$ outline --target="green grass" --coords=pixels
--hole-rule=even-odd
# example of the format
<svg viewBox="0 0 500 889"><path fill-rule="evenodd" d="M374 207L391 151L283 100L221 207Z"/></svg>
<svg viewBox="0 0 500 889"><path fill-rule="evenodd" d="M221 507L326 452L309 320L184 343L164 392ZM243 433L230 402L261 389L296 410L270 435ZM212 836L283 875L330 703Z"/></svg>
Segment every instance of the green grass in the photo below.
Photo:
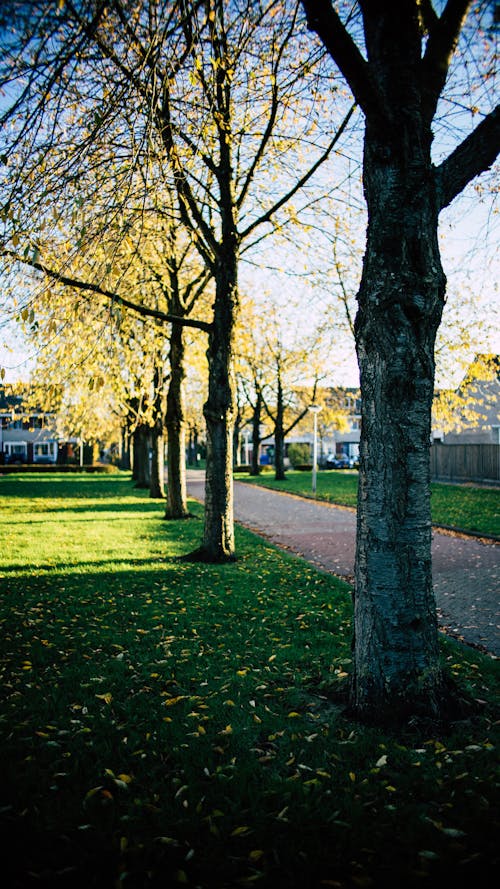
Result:
<svg viewBox="0 0 500 889"><path fill-rule="evenodd" d="M466 531L500 537L500 491L494 488L480 488L469 485L455 485L440 483L431 483L431 499L432 519L434 524L451 527ZM340 471L318 471L317 476L317 486L316 499L356 508L358 477L357 471L342 470ZM310 471L298 471L288 470L284 481L277 482L272 473L264 473L257 477L240 474L236 475L237 481L244 481L303 496L312 496L312 475Z"/></svg>
<svg viewBox="0 0 500 889"><path fill-rule="evenodd" d="M210 566L176 561L200 542L201 521L163 522L163 506L133 488L127 475L109 477L25 476L0 477L0 595L2 702L0 710L2 875L10 889L33 887L218 887L300 887L431 886L477 880L498 862L498 757L498 661L443 639L443 658L465 691L483 701L480 714L445 731L408 729L395 736L350 722L338 701L350 668L350 588L240 529L237 535L239 559L234 565Z"/></svg>

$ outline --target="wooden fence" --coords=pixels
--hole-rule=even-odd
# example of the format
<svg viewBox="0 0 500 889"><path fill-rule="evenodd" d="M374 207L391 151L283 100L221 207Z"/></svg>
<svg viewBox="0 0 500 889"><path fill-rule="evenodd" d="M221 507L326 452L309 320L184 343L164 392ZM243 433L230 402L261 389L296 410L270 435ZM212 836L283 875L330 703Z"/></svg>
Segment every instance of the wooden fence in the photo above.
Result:
<svg viewBox="0 0 500 889"><path fill-rule="evenodd" d="M434 443L431 447L431 476L432 480L453 481L468 481L492 483L500 483L500 444L455 444L447 445Z"/></svg>

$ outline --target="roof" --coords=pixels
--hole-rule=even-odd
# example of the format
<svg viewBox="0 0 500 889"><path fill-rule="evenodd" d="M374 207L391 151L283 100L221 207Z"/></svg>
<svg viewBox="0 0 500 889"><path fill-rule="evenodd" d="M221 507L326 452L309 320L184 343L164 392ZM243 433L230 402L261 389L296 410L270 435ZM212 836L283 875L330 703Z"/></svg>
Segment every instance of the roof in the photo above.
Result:
<svg viewBox="0 0 500 889"><path fill-rule="evenodd" d="M0 411L4 412L7 411L11 412L22 407L22 396L15 394L6 387L0 387Z"/></svg>
<svg viewBox="0 0 500 889"><path fill-rule="evenodd" d="M0 387L0 412L4 413L6 412L10 413L25 414L31 416L39 414L47 415L55 412L50 409L44 409L32 399L37 398L37 390L29 387L20 388L19 384L7 384ZM28 401L28 406L24 408L24 400L26 397Z"/></svg>

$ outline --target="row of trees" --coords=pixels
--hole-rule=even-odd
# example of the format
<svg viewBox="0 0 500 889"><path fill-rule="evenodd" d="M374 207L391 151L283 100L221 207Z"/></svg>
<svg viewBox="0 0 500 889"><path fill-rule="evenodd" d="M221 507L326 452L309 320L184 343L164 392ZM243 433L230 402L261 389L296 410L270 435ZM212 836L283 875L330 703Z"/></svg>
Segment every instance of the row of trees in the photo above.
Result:
<svg viewBox="0 0 500 889"><path fill-rule="evenodd" d="M331 172L349 126L364 115L363 184L368 216L367 240L354 327L363 405L356 567L353 708L366 719L417 711L440 714L448 695L439 662L430 552L429 438L435 366L434 345L445 301L445 281L437 238L439 214L473 178L493 164L500 144L498 109L491 110L488 28L491 24L491 4L452 0L434 6L430 0L363 0L353 5L321 0L251 2L132 0L70 0L57 4L7 0L1 10L2 54L0 81L6 94L2 150L6 173L2 179L3 256L14 270L27 263L41 274L32 309L50 304L46 283L80 292L75 313L84 325L106 298L114 338L123 331L130 345L130 312L171 325L167 403L169 446L177 439L181 474L183 327L207 334L208 394L203 408L207 438L206 508L203 542L195 557L220 562L234 557L232 489L233 432L236 421L235 336L243 312L237 279L240 259L269 234L294 220L284 210L301 193L310 214L325 188L311 190L319 170ZM471 131L436 163L431 148L443 91L454 84L451 63L462 38L481 58L470 106ZM153 324L135 338L139 366L151 361L153 386L149 404L153 424L166 379L162 350L156 351L157 326ZM273 419L278 437L284 428L279 385ZM261 409L258 360L252 386L256 412ZM456 76L462 105L467 71L462 63Z"/></svg>

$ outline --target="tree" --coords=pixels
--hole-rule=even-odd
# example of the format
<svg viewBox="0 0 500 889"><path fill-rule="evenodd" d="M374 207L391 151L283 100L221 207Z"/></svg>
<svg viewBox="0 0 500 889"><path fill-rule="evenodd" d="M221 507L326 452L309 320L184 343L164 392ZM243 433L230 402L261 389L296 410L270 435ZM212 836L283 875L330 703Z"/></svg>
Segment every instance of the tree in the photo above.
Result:
<svg viewBox="0 0 500 889"><path fill-rule="evenodd" d="M101 229L106 233L116 214L116 181L126 195L132 172L140 166L147 187L151 165L168 164L182 219L215 283L215 296L209 328L209 390L204 411L207 430L207 464L204 539L197 557L217 561L234 557L232 505L232 427L234 420L234 328L239 313L238 262L243 243L247 247L273 228L273 220L328 158L350 119L349 111L334 137L324 139L315 102L303 87L317 81L322 55L305 49L302 28L296 29L298 4L226 4L221 0L189 5L179 0L166 7L156 0L64 3L47 9L36 0L23 5L11 0L3 5L5 61L1 80L15 96L3 119L13 125L4 150L10 166L6 189L9 214L15 199L23 214L38 184L38 208L58 195L78 192L78 174L85 175L95 156L92 147L106 131L107 152L96 162L106 171L105 198L96 193L96 207L102 215ZM285 151L294 171L293 179L277 176ZM308 158L301 155L300 146L308 144ZM263 200L261 188L272 183Z"/></svg>
<svg viewBox="0 0 500 889"><path fill-rule="evenodd" d="M439 102L471 3L466 0L446 0L440 15L428 0L359 0L360 15L341 20L340 4L324 0L302 0L310 29L316 32L349 85L365 117L363 181L368 214L367 238L355 325L356 347L360 371L362 410L356 564L354 666L350 700L355 711L366 720L403 719L410 714L442 715L450 697L439 659L435 605L432 587L429 449L434 378L434 344L445 301L445 277L441 263L437 235L439 214L474 177L494 163L500 144L500 111L486 106L480 122L437 166L430 155Z"/></svg>
<svg viewBox="0 0 500 889"><path fill-rule="evenodd" d="M281 480L285 479L285 439L300 423L308 413L309 406L315 402L319 382L324 372L324 364L321 353L321 330L309 332L307 337L294 335L292 338L275 316L267 319L268 331L264 337L264 359L267 367L266 384L262 389L262 398L264 409L272 424L274 438L275 464L275 479ZM309 386L304 385L307 376L311 381ZM285 336L288 341L285 346Z"/></svg>

